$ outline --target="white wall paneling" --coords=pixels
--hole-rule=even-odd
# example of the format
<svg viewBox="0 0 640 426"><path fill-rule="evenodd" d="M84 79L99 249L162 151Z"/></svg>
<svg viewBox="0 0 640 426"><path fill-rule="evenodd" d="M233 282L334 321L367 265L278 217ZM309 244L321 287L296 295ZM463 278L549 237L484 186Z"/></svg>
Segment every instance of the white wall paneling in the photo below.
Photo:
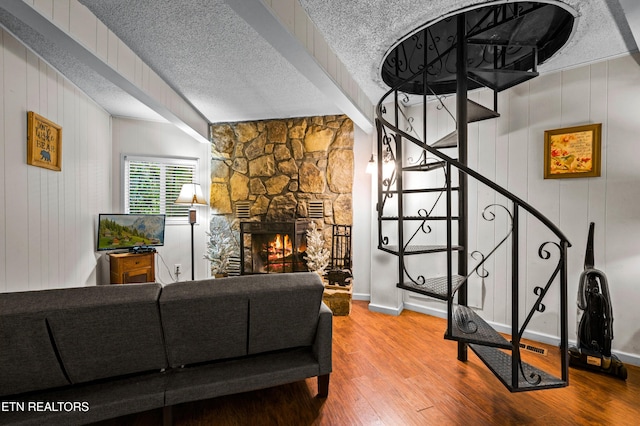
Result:
<svg viewBox="0 0 640 426"><path fill-rule="evenodd" d="M0 67L3 76L1 88L3 101L0 113L3 125L0 134L0 151L4 154L0 162L0 237L0 270L0 291L17 291L78 286L95 284L95 237L94 222L97 212L110 208L111 190L110 180L111 152L110 118L107 113L7 32L1 31L2 53ZM61 125L63 129L62 160L62 172L57 172L26 165L27 111L33 111Z"/></svg>
<svg viewBox="0 0 640 426"><path fill-rule="evenodd" d="M5 237L4 241L5 249L5 275L4 289L13 291L23 288L28 288L28 267L29 243L24 241L25 236L29 236L27 219L28 205L28 172L26 164L26 151L23 143L26 139L27 77L27 50L15 39L3 31L3 60L4 76L3 82L4 116L4 144L5 190L4 198L5 202L4 217ZM22 167L16 167L16 163L22 163ZM10 95L13 103L7 102Z"/></svg>
<svg viewBox="0 0 640 426"><path fill-rule="evenodd" d="M614 325L615 339L612 347L629 353L640 354L640 311L637 307L637 302L640 298L640 287L637 283L637 278L640 274L640 199L640 160L638 156L638 111L640 111L640 70L637 65L638 57L625 57L608 63L607 94L606 99L593 99L592 102L606 102L607 106L606 136L603 141L606 152L606 164L602 166L606 173L606 185L604 195L605 217L604 223L597 223L595 227L604 227L604 235L597 234L596 246L604 247L604 254L596 257L596 265L606 273L609 279L615 321Z"/></svg>

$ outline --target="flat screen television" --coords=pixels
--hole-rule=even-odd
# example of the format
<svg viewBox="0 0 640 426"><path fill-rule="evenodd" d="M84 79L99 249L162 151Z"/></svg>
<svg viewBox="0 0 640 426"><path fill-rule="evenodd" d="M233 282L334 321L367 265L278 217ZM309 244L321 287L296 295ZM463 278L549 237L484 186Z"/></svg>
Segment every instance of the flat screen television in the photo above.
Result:
<svg viewBox="0 0 640 426"><path fill-rule="evenodd" d="M165 223L165 214L99 214L97 242L97 251L114 250L119 250L140 251L151 250L155 247L164 245Z"/></svg>

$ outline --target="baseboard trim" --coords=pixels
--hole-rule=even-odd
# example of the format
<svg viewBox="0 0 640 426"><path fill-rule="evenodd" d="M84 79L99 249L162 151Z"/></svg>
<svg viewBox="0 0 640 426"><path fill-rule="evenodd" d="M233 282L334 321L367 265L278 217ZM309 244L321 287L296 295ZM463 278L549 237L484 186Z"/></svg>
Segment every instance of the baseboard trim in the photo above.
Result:
<svg viewBox="0 0 640 426"><path fill-rule="evenodd" d="M360 293L353 293L352 298L354 300L366 301L370 301L370 294Z"/></svg>
<svg viewBox="0 0 640 426"><path fill-rule="evenodd" d="M400 315L403 309L402 305L396 308L370 303L369 304L368 306L370 311L396 316Z"/></svg>
<svg viewBox="0 0 640 426"><path fill-rule="evenodd" d="M612 354L614 354L624 363L631 365L638 366L640 367L640 355L634 354L613 350L612 349Z"/></svg>
<svg viewBox="0 0 640 426"><path fill-rule="evenodd" d="M405 309L436 317L442 318L446 318L446 311L442 310L423 306L408 302L404 302L404 307Z"/></svg>

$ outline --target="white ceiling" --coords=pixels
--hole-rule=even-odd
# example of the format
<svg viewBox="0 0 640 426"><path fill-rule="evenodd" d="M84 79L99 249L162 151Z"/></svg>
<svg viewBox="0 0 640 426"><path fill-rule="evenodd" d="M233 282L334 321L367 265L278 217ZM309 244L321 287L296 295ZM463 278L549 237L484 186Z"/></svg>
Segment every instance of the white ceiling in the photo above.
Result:
<svg viewBox="0 0 640 426"><path fill-rule="evenodd" d="M301 116L335 114L345 111L304 75L263 37L264 29L257 29L248 24L245 15L236 13L241 2L257 2L261 0L79 0L85 5L176 91L180 94L210 122L238 121ZM304 9L370 101L375 105L387 88L379 76L379 68L386 53L393 44L414 29L461 8L489 3L481 0L299 0ZM639 15L637 0L563 0L578 13L574 35L559 53L538 69L542 72L563 69L637 50L633 35ZM30 46L114 115L137 117L130 103L137 102L112 83L73 62L73 57L65 61L64 46L58 46L38 33L37 25L27 28L4 9L6 4L16 0L0 0L0 23ZM52 52L57 58L46 58L47 52Z"/></svg>

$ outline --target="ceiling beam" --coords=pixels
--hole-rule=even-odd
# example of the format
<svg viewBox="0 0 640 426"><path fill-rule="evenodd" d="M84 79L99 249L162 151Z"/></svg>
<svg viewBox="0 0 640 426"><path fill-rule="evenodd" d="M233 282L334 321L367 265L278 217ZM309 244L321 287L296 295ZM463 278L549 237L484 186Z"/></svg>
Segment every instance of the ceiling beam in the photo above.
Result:
<svg viewBox="0 0 640 426"><path fill-rule="evenodd" d="M370 115L360 110L357 104L341 89L327 72L315 59L303 45L286 29L262 1L230 0L225 0L226 3L305 77L340 108L343 113L350 117L353 122L365 132L370 133L374 130Z"/></svg>
<svg viewBox="0 0 640 426"><path fill-rule="evenodd" d="M636 49L640 42L640 2L637 0L619 0L620 5L624 11L624 15L635 40L636 44Z"/></svg>
<svg viewBox="0 0 640 426"><path fill-rule="evenodd" d="M29 27L31 31L38 34L43 38L36 38L53 44L70 55L76 60L118 88L122 90L201 143L210 143L207 137L191 126L164 105L121 74L100 58L96 54L85 47L69 34L60 28L24 1L5 1L0 6L15 18ZM37 46L29 45L29 41L23 40L30 48L47 60L42 54L44 46ZM208 129L208 123L203 118L204 127ZM57 70L64 74L64 70Z"/></svg>

